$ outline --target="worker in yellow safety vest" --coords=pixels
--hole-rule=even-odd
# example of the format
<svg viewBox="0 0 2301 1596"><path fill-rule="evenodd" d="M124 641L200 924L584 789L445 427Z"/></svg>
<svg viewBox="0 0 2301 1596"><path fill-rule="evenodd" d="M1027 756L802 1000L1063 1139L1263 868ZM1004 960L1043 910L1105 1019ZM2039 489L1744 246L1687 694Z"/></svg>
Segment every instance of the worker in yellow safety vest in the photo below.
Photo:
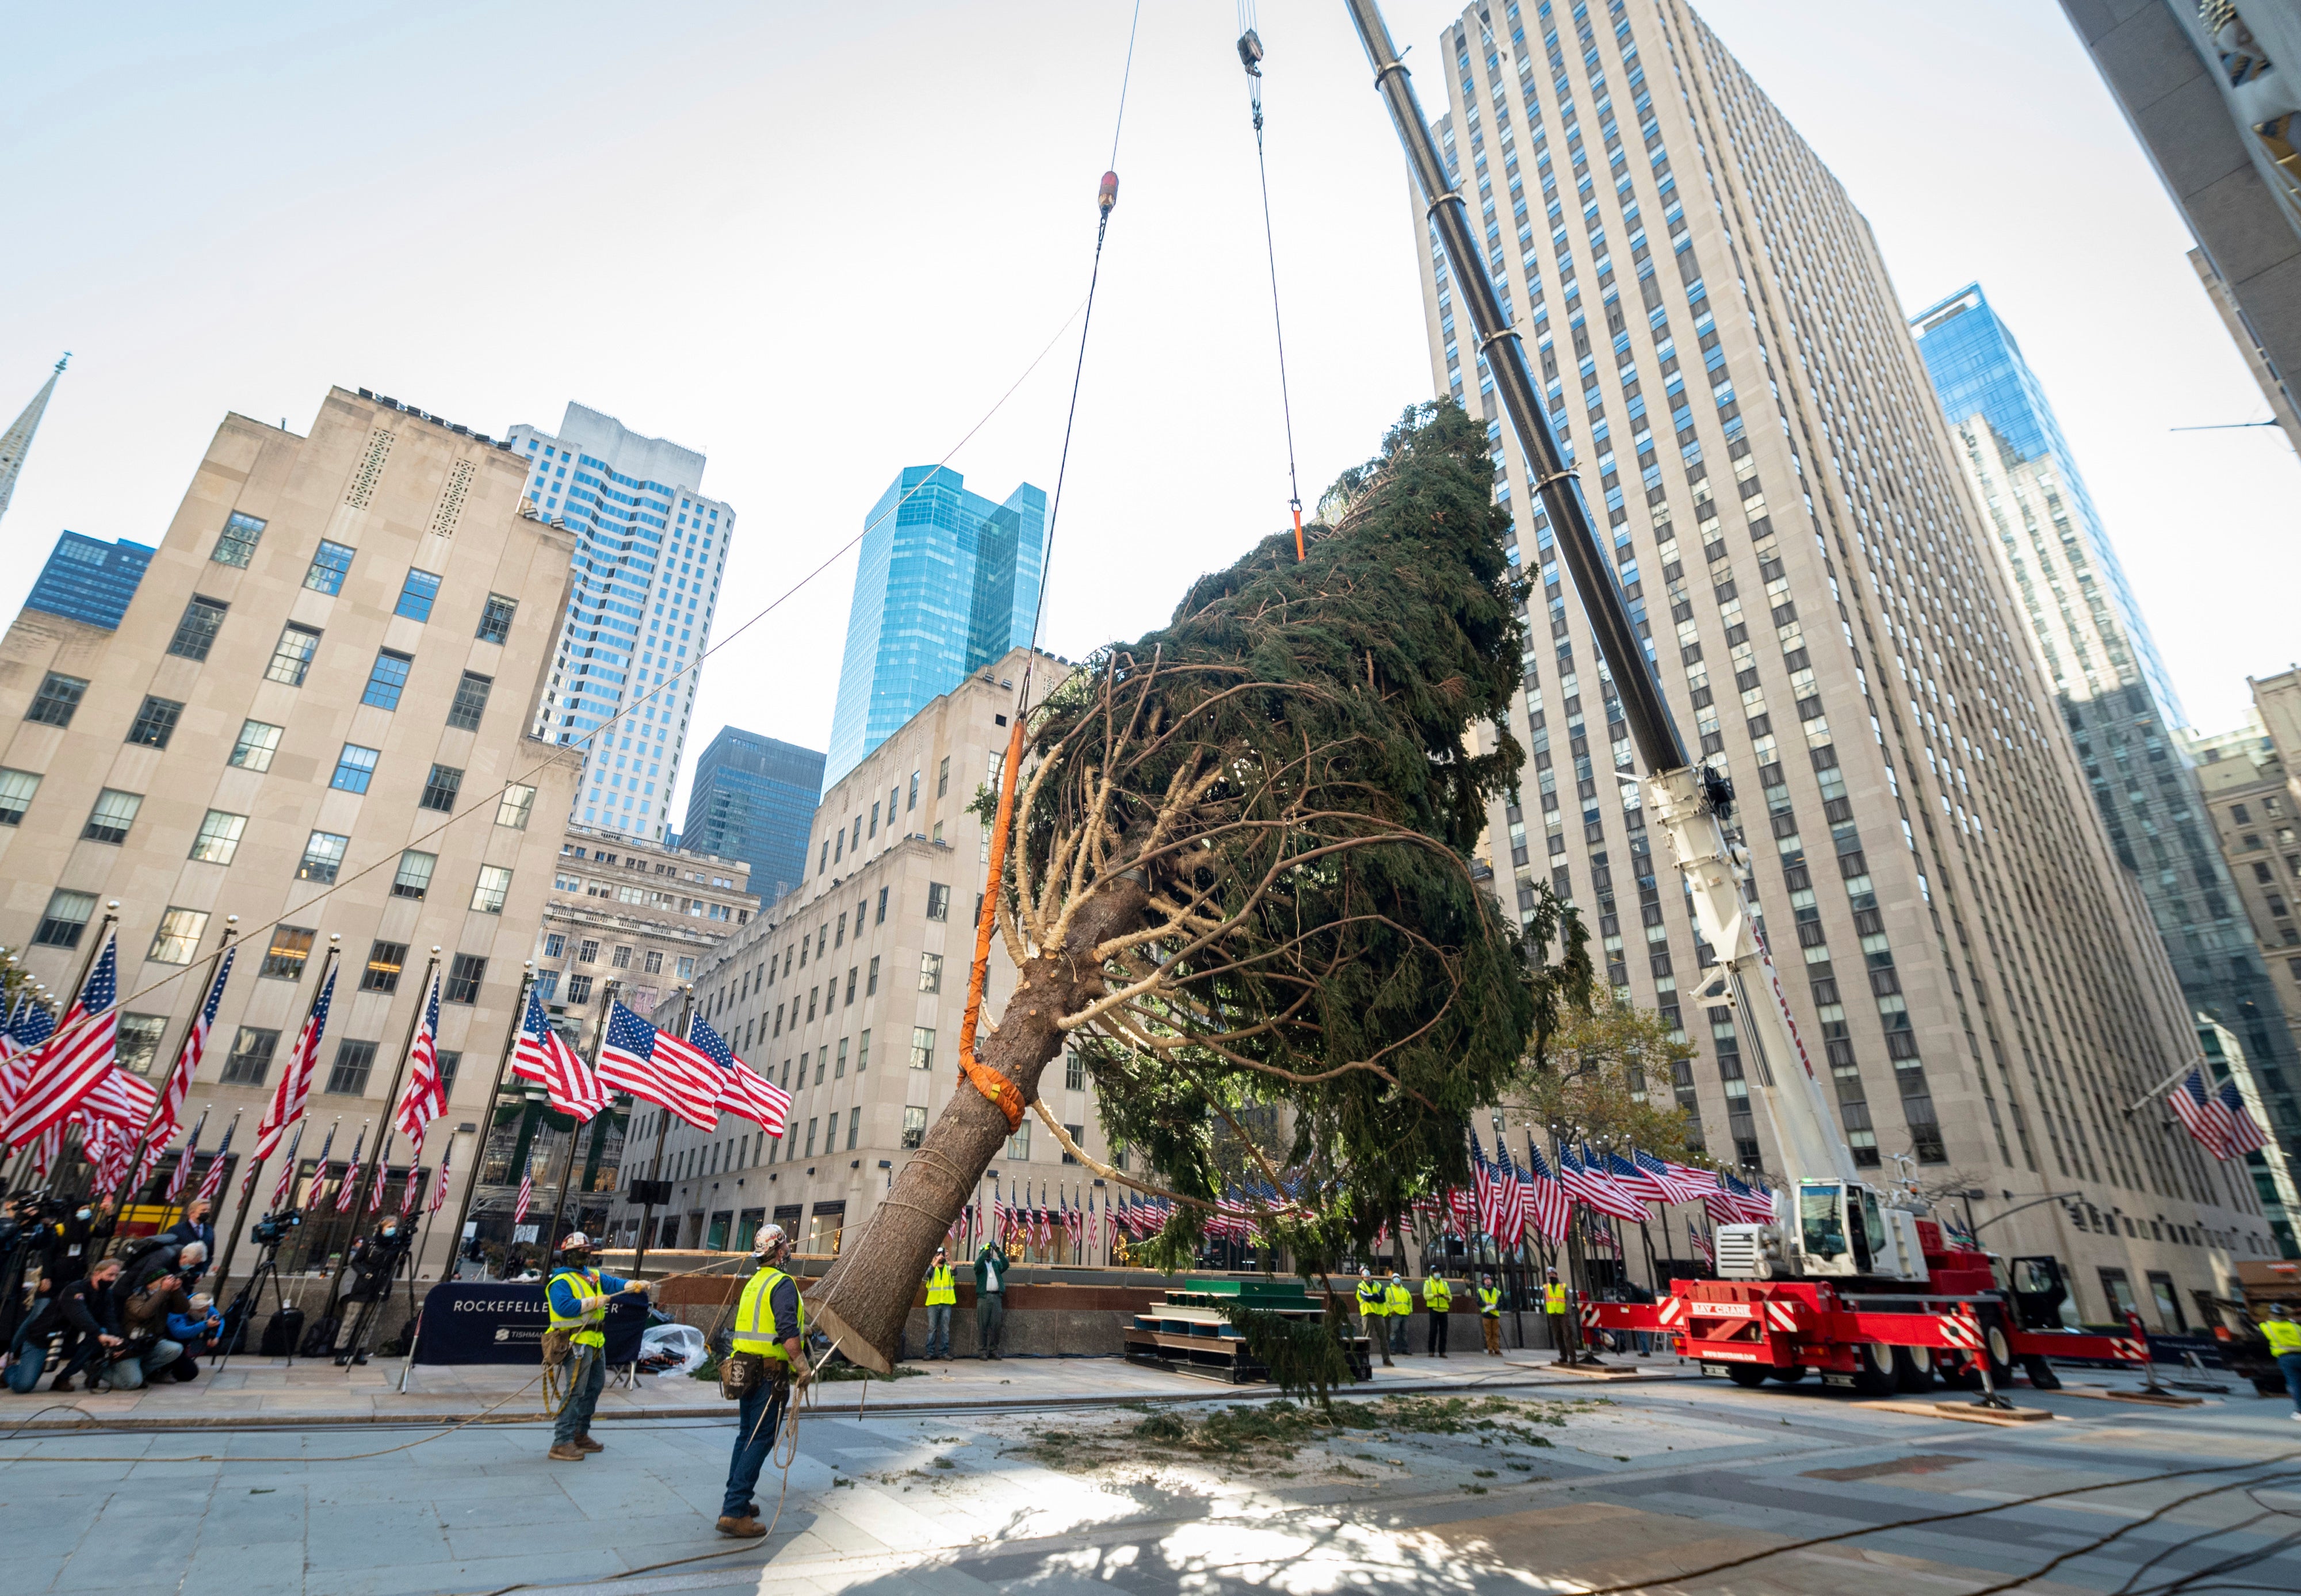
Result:
<svg viewBox="0 0 2301 1596"><path fill-rule="evenodd" d="M925 1278L924 1303L927 1317L926 1343L923 1357L928 1359L950 1359L950 1325L956 1298L954 1277L944 1249L938 1247Z"/></svg>
<svg viewBox="0 0 2301 1596"><path fill-rule="evenodd" d="M1452 1303L1452 1288L1442 1273L1434 1273L1426 1277L1423 1291L1424 1301L1430 1319L1427 1340L1427 1354L1443 1357L1448 1356L1448 1329Z"/></svg>
<svg viewBox="0 0 2301 1596"><path fill-rule="evenodd" d="M2301 1324L2296 1324L2287 1305L2280 1303L2271 1305L2268 1316L2260 1321L2260 1328L2285 1378L2288 1391L2297 1405L2293 1418L2301 1421Z"/></svg>
<svg viewBox="0 0 2301 1596"><path fill-rule="evenodd" d="M1501 1356L1499 1324L1501 1313L1501 1293L1494 1286L1493 1274L1481 1274L1477 1292L1485 1350L1489 1355Z"/></svg>
<svg viewBox="0 0 2301 1596"><path fill-rule="evenodd" d="M782 1227L770 1224L760 1230L752 1246L757 1271L745 1285L737 1306L729 1362L741 1364L741 1391L733 1454L717 1532L734 1538L757 1539L767 1533L757 1518L755 1491L758 1476L774 1446L792 1390L804 1387L811 1375L805 1350L805 1313L796 1281L781 1268L789 1249Z"/></svg>
<svg viewBox="0 0 2301 1596"><path fill-rule="evenodd" d="M1384 1365L1393 1366L1385 1320L1387 1316L1385 1289L1382 1283L1375 1281L1368 1267L1361 1266L1357 1290L1357 1299L1364 1333L1368 1340L1370 1351L1379 1352Z"/></svg>
<svg viewBox="0 0 2301 1596"><path fill-rule="evenodd" d="M1547 1316L1552 1345L1557 1353L1556 1362L1569 1364L1576 1362L1577 1336L1572 1320L1569 1290L1560 1280L1555 1268L1547 1269L1543 1291L1544 1311Z"/></svg>
<svg viewBox="0 0 2301 1596"><path fill-rule="evenodd" d="M580 1461L605 1447L590 1436L590 1423L605 1383L605 1324L611 1298L628 1291L645 1293L648 1284L607 1276L590 1266L593 1248L588 1235L579 1231L569 1233L560 1246L561 1265L547 1283L546 1295L550 1334L565 1343L566 1389L556 1418L549 1456L554 1460Z"/></svg>
<svg viewBox="0 0 2301 1596"><path fill-rule="evenodd" d="M1407 1341L1413 1304L1413 1295L1393 1265L1387 1271L1384 1284L1385 1310L1390 1322L1391 1350L1402 1354L1408 1350Z"/></svg>

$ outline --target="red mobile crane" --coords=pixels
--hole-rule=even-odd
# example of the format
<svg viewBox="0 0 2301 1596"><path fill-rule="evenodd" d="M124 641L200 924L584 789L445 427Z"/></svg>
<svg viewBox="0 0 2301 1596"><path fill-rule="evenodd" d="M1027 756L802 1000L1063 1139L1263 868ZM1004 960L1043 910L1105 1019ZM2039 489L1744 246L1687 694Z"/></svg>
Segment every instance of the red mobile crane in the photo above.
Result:
<svg viewBox="0 0 2301 1596"><path fill-rule="evenodd" d="M1698 927L1719 957L1694 997L1736 1011L1755 1065L1749 1073L1785 1166L1771 1223L1717 1228L1718 1278L1673 1282L1670 1295L1653 1305L1589 1304L1582 1310L1586 1327L1667 1333L1683 1353L1747 1386L1803 1379L1810 1371L1870 1394L1925 1388L1940 1373L2003 1405L1995 1390L2019 1360L2038 1387L2055 1387L2047 1358L2148 1364L2147 1336L2134 1318L2122 1336L2061 1329L2054 1315L2066 1294L2056 1259L2015 1258L2015 1290L2000 1290L1987 1253L1951 1245L1913 1191L1882 1189L1862 1181L1785 997L1747 895L1748 853L1726 832L1735 795L1726 774L1691 761L1638 636L1628 600L1596 534L1572 468L1551 431L1519 332L1508 322L1471 228L1469 201L1451 179L1376 0L1345 0L1508 414L1647 773L1641 782L1651 824L1664 832L1693 899Z"/></svg>

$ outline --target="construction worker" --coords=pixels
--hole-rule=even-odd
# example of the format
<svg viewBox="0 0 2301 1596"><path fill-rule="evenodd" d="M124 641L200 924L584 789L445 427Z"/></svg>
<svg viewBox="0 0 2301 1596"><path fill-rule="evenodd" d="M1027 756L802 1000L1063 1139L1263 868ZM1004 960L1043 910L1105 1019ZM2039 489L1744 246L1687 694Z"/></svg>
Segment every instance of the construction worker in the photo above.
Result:
<svg viewBox="0 0 2301 1596"><path fill-rule="evenodd" d="M1488 1355L1502 1356L1500 1333L1501 1296L1491 1273L1482 1274L1477 1291L1485 1350Z"/></svg>
<svg viewBox="0 0 2301 1596"><path fill-rule="evenodd" d="M950 1325L956 1298L955 1284L945 1249L937 1248L925 1279L925 1303L927 1318L926 1341L924 1358L950 1359Z"/></svg>
<svg viewBox="0 0 2301 1596"><path fill-rule="evenodd" d="M645 1294L648 1284L605 1275L591 1266L592 1243L581 1231L570 1233L560 1247L561 1265L548 1283L546 1294L550 1333L568 1341L565 1394L556 1422L548 1457L553 1460L579 1461L605 1448L589 1434L594 1411L605 1382L605 1323L611 1297L629 1291Z"/></svg>
<svg viewBox="0 0 2301 1596"><path fill-rule="evenodd" d="M1370 1268L1361 1266L1357 1297L1364 1331L1372 1351L1378 1351L1385 1366L1393 1366L1385 1323L1387 1313L1384 1286L1373 1279Z"/></svg>
<svg viewBox="0 0 2301 1596"><path fill-rule="evenodd" d="M1393 1264L1387 1270L1384 1284L1385 1313L1390 1321L1391 1349L1402 1355L1408 1351L1407 1341L1413 1306L1412 1293Z"/></svg>
<svg viewBox="0 0 2301 1596"><path fill-rule="evenodd" d="M2289 1308L2282 1302L2271 1305L2267 1317L2259 1322L2261 1330L2281 1372L2297 1408L2291 1417L2301 1421L2301 1323L2296 1323Z"/></svg>
<svg viewBox="0 0 2301 1596"><path fill-rule="evenodd" d="M1558 1354L1553 1361L1568 1364L1575 1362L1575 1338L1571 1322L1569 1293L1554 1267L1547 1270L1543 1292L1544 1311L1547 1318L1552 1345Z"/></svg>
<svg viewBox="0 0 2301 1596"><path fill-rule="evenodd" d="M805 1352L804 1306L796 1282L782 1269L789 1249L781 1226L769 1224L757 1232L752 1248L756 1269L739 1299L729 1358L751 1361L743 1394L740 1399L733 1452L716 1533L734 1538L757 1539L767 1532L757 1517L756 1485L778 1435L791 1393L812 1378Z"/></svg>
<svg viewBox="0 0 2301 1596"><path fill-rule="evenodd" d="M1452 1302L1451 1286L1441 1272L1434 1272L1426 1278L1423 1292L1425 1305L1430 1316L1427 1349L1427 1354L1442 1357L1448 1356L1448 1330Z"/></svg>

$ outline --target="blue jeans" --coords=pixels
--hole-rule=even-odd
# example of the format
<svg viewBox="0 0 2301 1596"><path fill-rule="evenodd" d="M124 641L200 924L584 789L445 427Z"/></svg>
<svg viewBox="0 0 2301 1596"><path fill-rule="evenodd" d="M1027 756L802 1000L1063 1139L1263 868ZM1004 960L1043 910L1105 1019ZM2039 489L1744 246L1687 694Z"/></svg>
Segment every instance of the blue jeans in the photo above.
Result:
<svg viewBox="0 0 2301 1596"><path fill-rule="evenodd" d="M33 1338L20 1334L4 1379L10 1390L19 1395L32 1393L48 1361L49 1345L46 1336ZM90 1336L82 1336L76 1349L59 1372L61 1378L96 1370L103 1349L101 1342Z"/></svg>
<svg viewBox="0 0 2301 1596"><path fill-rule="evenodd" d="M2301 1351L2279 1355L2277 1361L2286 1381L2288 1391L2295 1402L2297 1412L2301 1412Z"/></svg>
<svg viewBox="0 0 2301 1596"><path fill-rule="evenodd" d="M757 1516L756 1487L782 1425L790 1386L786 1381L772 1377L773 1365L770 1376L741 1400L733 1451L721 1515L733 1519Z"/></svg>
<svg viewBox="0 0 2301 1596"><path fill-rule="evenodd" d="M926 1307L927 1324L926 1341L923 1358L949 1359L950 1356L950 1326L952 1316L952 1305L943 1304Z"/></svg>
<svg viewBox="0 0 2301 1596"><path fill-rule="evenodd" d="M163 1374L183 1356L182 1343L163 1339L139 1358L124 1358L111 1363L101 1376L116 1391L141 1390L148 1377Z"/></svg>
<svg viewBox="0 0 2301 1596"><path fill-rule="evenodd" d="M589 1432L596 1407L605 1383L603 1349L580 1344L573 1348L566 1367L567 1392L555 1422L553 1438L555 1446L566 1446Z"/></svg>

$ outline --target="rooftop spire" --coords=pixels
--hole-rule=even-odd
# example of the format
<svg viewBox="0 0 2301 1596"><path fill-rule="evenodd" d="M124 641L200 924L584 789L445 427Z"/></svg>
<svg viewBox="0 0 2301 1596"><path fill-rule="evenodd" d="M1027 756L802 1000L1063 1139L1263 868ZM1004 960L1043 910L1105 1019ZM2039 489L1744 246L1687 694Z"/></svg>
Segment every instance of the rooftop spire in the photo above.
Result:
<svg viewBox="0 0 2301 1596"><path fill-rule="evenodd" d="M6 432L0 434L0 516L5 515L21 468L60 375L63 372L70 356L69 351L56 362L52 373Z"/></svg>

